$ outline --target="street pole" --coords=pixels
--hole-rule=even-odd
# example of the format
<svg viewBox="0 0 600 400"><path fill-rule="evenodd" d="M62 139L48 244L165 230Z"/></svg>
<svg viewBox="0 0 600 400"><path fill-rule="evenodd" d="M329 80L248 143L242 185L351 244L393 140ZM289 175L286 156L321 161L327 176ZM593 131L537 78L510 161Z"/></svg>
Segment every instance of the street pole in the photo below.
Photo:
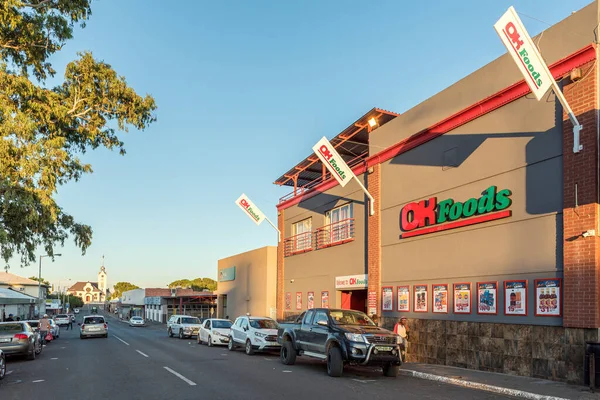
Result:
<svg viewBox="0 0 600 400"><path fill-rule="evenodd" d="M39 258L39 263L38 284L38 297L39 295L38 302L38 315L41 316L42 296L41 284L42 276L42 258L45 257L49 257L48 253L45 255L40 255ZM61 256L61 254L54 254L54 256Z"/></svg>

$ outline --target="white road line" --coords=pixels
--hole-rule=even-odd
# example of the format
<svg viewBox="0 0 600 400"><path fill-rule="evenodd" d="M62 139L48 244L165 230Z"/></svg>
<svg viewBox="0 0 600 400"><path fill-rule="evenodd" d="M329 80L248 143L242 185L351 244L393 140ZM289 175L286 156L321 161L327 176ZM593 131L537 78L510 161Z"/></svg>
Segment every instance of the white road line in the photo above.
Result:
<svg viewBox="0 0 600 400"><path fill-rule="evenodd" d="M144 353L139 350L136 350L136 352L137 352L143 356L147 358L149 358L149 357L148 355Z"/></svg>
<svg viewBox="0 0 600 400"><path fill-rule="evenodd" d="M286 373L290 373L293 371L289 370L284 370L282 372Z"/></svg>
<svg viewBox="0 0 600 400"><path fill-rule="evenodd" d="M51 360L57 360L59 358L51 358Z"/></svg>
<svg viewBox="0 0 600 400"><path fill-rule="evenodd" d="M187 383L191 386L196 386L196 383L188 379L182 375L173 370L168 367L164 366L164 369L176 376Z"/></svg>
<svg viewBox="0 0 600 400"><path fill-rule="evenodd" d="M44 380L33 380L35 381L31 381L34 383L44 382Z"/></svg>
<svg viewBox="0 0 600 400"><path fill-rule="evenodd" d="M117 336L113 334L112 336L116 338L116 339L120 341L126 345L129 346L129 343L126 342Z"/></svg>
<svg viewBox="0 0 600 400"><path fill-rule="evenodd" d="M364 383L375 382L375 380L364 380L356 379L352 379L352 380L357 382Z"/></svg>

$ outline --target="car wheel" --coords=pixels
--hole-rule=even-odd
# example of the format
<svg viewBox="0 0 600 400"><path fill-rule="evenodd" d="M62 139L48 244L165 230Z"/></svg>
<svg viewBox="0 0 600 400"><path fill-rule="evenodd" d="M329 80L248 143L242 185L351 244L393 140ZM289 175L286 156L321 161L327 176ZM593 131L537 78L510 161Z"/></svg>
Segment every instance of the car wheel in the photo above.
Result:
<svg viewBox="0 0 600 400"><path fill-rule="evenodd" d="M0 357L0 380L1 380L5 377L6 371L6 364L4 356Z"/></svg>
<svg viewBox="0 0 600 400"><path fill-rule="evenodd" d="M392 363L389 363L383 366L383 375L387 377L397 377L400 367L399 365L396 365Z"/></svg>
<svg viewBox="0 0 600 400"><path fill-rule="evenodd" d="M344 366L341 351L339 347L335 346L331 346L328 352L327 359L327 371L329 376L334 377L338 377L342 376Z"/></svg>
<svg viewBox="0 0 600 400"><path fill-rule="evenodd" d="M81 340L85 339L85 336L81 335L80 334L80 338Z"/></svg>
<svg viewBox="0 0 600 400"><path fill-rule="evenodd" d="M283 343L283 346L281 347L280 356L281 362L286 365L292 365L295 363L297 354L295 350L291 341L289 340L288 340Z"/></svg>
<svg viewBox="0 0 600 400"><path fill-rule="evenodd" d="M41 354L43 347L41 343L42 342L37 342L36 345L36 353L37 355Z"/></svg>
<svg viewBox="0 0 600 400"><path fill-rule="evenodd" d="M197 344L200 344L198 345L202 344L202 342L200 334L200 332L197 336Z"/></svg>
<svg viewBox="0 0 600 400"><path fill-rule="evenodd" d="M228 350L230 351L234 351L235 349L235 345L233 340L231 336L229 338L228 346Z"/></svg>
<svg viewBox="0 0 600 400"><path fill-rule="evenodd" d="M207 344L209 347L213 347L212 339L210 335L208 337Z"/></svg>
<svg viewBox="0 0 600 400"><path fill-rule="evenodd" d="M27 355L27 359L30 360L35 360L36 356L36 352L35 347L33 348L31 353Z"/></svg>
<svg viewBox="0 0 600 400"><path fill-rule="evenodd" d="M180 339L184 339L184 336L183 331L181 328L179 331L179 337Z"/></svg>
<svg viewBox="0 0 600 400"><path fill-rule="evenodd" d="M169 337L173 337L173 333L171 329L172 328L168 328L168 335Z"/></svg>
<svg viewBox="0 0 600 400"><path fill-rule="evenodd" d="M108 334L106 334L102 337L107 338L108 338Z"/></svg>
<svg viewBox="0 0 600 400"><path fill-rule="evenodd" d="M252 346L251 342L249 339L246 341L245 348L245 353L248 355L252 355L254 354L254 350Z"/></svg>

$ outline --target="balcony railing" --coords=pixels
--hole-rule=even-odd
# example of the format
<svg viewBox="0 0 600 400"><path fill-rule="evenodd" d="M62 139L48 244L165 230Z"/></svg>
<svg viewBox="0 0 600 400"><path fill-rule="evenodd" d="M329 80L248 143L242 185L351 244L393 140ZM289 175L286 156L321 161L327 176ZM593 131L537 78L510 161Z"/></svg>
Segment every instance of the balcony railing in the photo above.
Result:
<svg viewBox="0 0 600 400"><path fill-rule="evenodd" d="M316 234L316 245L317 249L324 248L344 243L354 240L355 232L355 222L354 218L350 218L330 224L317 229Z"/></svg>
<svg viewBox="0 0 600 400"><path fill-rule="evenodd" d="M296 254L306 252L313 250L313 236L312 232L306 232L284 239L284 252L286 257Z"/></svg>

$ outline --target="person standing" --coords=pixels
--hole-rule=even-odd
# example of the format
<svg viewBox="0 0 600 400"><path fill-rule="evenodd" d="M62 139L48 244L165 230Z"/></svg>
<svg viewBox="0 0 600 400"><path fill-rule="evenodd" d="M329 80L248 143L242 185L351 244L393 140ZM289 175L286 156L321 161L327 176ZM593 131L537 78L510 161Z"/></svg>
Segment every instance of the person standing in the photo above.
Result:
<svg viewBox="0 0 600 400"><path fill-rule="evenodd" d="M8 322L14 322L13 314L11 312L6 320Z"/></svg>
<svg viewBox="0 0 600 400"><path fill-rule="evenodd" d="M68 324L66 330L73 330L73 324L72 326L73 321L71 317L72 316L68 316Z"/></svg>
<svg viewBox="0 0 600 400"><path fill-rule="evenodd" d="M402 361L405 361L408 344L409 336L409 328L407 322L407 317L401 317L394 327L394 333L398 334L402 341L400 345L401 349Z"/></svg>
<svg viewBox="0 0 600 400"><path fill-rule="evenodd" d="M45 345L46 343L46 336L49 334L51 326L47 314L44 314L43 318L39 320L39 329L42 341L42 344Z"/></svg>

